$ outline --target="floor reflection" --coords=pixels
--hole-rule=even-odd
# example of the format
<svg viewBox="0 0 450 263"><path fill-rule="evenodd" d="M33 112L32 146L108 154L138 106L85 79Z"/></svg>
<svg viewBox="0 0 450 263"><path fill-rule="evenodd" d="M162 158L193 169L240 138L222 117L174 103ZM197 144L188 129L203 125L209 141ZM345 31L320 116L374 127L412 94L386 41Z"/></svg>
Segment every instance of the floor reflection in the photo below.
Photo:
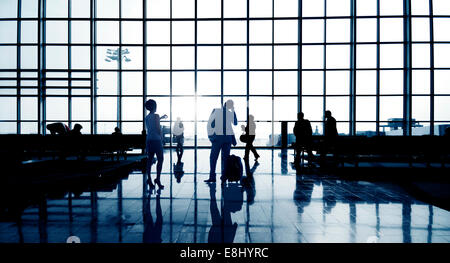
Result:
<svg viewBox="0 0 450 263"><path fill-rule="evenodd" d="M246 242L421 242L450 242L450 212L417 200L395 185L384 183L372 183L360 181L346 181L332 176L305 173L297 174L287 163L292 159L292 153L273 150L260 150L260 163L245 163L245 174L241 184L235 183L224 185L202 183L208 176L201 158L206 156L208 150L185 150L183 167L171 162L171 152L166 150L164 174L161 182L168 186L161 191L150 192L144 183L146 179L140 171L97 180L93 183L74 185L55 193L51 192L34 196L30 200L15 201L19 208L0 213L0 242L18 242L31 243L65 242L69 236L78 236L83 243L112 242L135 243L148 242L154 243L179 242L217 243ZM193 167L189 162L190 158L200 160Z"/></svg>

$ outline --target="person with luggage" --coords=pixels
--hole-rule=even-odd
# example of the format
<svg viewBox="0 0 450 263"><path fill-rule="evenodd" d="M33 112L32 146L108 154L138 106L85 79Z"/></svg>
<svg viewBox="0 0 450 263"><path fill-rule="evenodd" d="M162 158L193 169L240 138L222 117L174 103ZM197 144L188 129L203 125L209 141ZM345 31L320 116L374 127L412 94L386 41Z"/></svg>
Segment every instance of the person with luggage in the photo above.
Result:
<svg viewBox="0 0 450 263"><path fill-rule="evenodd" d="M212 144L210 155L210 172L209 179L205 180L205 182L210 183L216 182L216 167L218 158L220 151L222 154L222 182L227 178L223 178L225 165L230 153L231 145L235 145L237 144L232 125L237 125L237 118L234 109L234 103L231 99L225 102L222 108L217 108L213 110L209 118L207 126L208 137Z"/></svg>

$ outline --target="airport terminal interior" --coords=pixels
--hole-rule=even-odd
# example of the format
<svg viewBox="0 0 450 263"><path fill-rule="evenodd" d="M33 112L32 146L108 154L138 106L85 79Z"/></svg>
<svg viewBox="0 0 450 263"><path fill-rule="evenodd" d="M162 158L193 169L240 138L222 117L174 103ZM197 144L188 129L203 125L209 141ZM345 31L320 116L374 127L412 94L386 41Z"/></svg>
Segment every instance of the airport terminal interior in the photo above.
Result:
<svg viewBox="0 0 450 263"><path fill-rule="evenodd" d="M401 243L450 243L450 59L450 1L446 0L0 0L0 111L0 243Z"/></svg>

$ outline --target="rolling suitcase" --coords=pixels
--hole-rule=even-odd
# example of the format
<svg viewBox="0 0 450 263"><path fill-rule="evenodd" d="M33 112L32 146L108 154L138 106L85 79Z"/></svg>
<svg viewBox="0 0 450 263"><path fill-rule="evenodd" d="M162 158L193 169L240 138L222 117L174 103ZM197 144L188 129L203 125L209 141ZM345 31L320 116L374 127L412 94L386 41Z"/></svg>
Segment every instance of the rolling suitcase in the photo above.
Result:
<svg viewBox="0 0 450 263"><path fill-rule="evenodd" d="M241 160L241 158L235 155L230 155L227 159L224 171L224 176L223 181L227 180L230 182L237 182L241 180L243 172L243 168Z"/></svg>

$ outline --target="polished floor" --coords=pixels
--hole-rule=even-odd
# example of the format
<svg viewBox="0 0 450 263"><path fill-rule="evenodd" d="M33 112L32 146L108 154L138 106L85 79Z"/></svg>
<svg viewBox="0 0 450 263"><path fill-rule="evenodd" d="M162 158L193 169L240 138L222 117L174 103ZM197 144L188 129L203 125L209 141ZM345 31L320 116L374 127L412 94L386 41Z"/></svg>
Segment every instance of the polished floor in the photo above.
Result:
<svg viewBox="0 0 450 263"><path fill-rule="evenodd" d="M331 176L310 174L300 176L289 164L292 160L292 152L285 154L278 150L259 150L261 157L258 166L251 163L249 168L253 174L254 181L249 180L244 187L235 183L223 186L219 184L207 184L202 181L208 178L208 149L198 149L195 154L194 150L186 150L183 158L184 166L182 175L172 166L175 161L175 153L166 150L162 182L166 187L160 191L150 191L142 184L145 180L141 172L135 171L108 190L100 191L86 191L80 195L48 198L45 206L33 205L25 209L18 222L3 220L0 224L0 242L16 243L65 242L69 236L76 236L83 243L97 242L120 243L161 242L201 243L212 242L287 242L291 243L346 242L445 243L450 242L450 212L435 206L417 200L395 185L386 183L372 183L361 181L345 181ZM235 155L243 156L243 150L232 150Z"/></svg>

